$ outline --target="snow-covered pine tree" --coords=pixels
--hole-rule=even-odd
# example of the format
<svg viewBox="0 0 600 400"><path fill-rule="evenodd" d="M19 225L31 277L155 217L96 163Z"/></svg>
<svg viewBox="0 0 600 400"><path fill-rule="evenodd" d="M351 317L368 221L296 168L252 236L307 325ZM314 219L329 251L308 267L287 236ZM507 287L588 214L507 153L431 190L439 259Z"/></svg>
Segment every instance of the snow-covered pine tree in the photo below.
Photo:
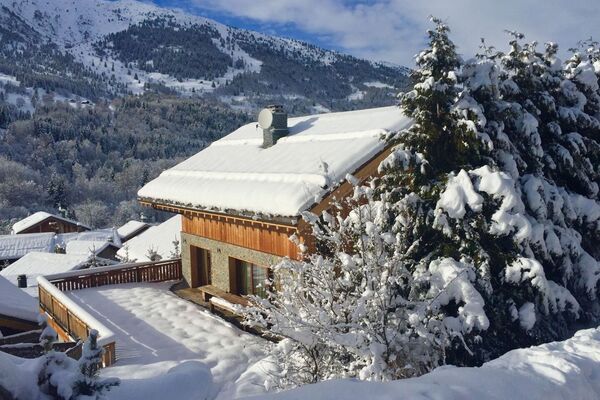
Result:
<svg viewBox="0 0 600 400"><path fill-rule="evenodd" d="M119 378L98 379L98 372L104 351L102 347L98 346L97 342L98 332L95 330L91 330L88 339L83 343L82 350L82 354L78 362L80 375L74 384L76 396L95 396L91 398L99 399L103 398L103 393L120 384Z"/></svg>
<svg viewBox="0 0 600 400"><path fill-rule="evenodd" d="M523 34L510 32L512 38L508 54L487 51L465 66L461 78L465 88L483 111L484 131L494 144L492 154L498 165L511 177L514 184L514 218L505 218L496 235L516 238L518 260L498 269L492 269L494 296L486 300L486 311L492 322L484 340L483 348L491 344L501 352L517 346L566 337L576 317L592 308L598 280L598 262L590 254L590 238L598 237L598 219L600 212L597 202L598 174L592 161L598 157L597 144L591 137L598 132L593 117L585 112L585 96L563 70L561 61L556 58L557 45L548 44L544 53L537 51L537 43L522 44ZM495 328L492 308L502 309L503 303L518 324L514 329L504 327L505 334ZM581 302L588 302L588 307L580 307Z"/></svg>
<svg viewBox="0 0 600 400"><path fill-rule="evenodd" d="M502 269L516 259L516 243L512 237L496 238L495 233L499 225L495 218L499 216L505 219L513 215L514 188L508 176L497 169L491 154L492 144L485 128L487 123L480 106L457 80L463 65L448 34L450 29L441 21L434 18L435 28L429 32L430 46L416 57L417 67L413 76L415 89L401 96L401 105L405 114L413 118L414 124L408 129L390 136L387 140L394 147L391 156L380 165L382 176L378 189L383 194L389 194L394 202L394 234L401 237L403 260L414 280L409 299L427 301L439 287L436 274L453 277L463 274L472 285L468 292L443 297L435 311L443 322L453 342L447 353L448 361L460 364L478 363L487 358L487 352L481 344L481 334L490 328L506 326L507 315L505 306L495 314L490 307L482 308L493 297L495 285L501 279L493 277L493 271ZM452 285L445 290L454 291Z"/></svg>
<svg viewBox="0 0 600 400"><path fill-rule="evenodd" d="M57 333L49 326L45 315L40 315L38 322L42 331L40 335L40 344L44 350L44 355L39 360L38 384L40 391L54 399L63 400L72 400L81 398L101 400L105 398L103 394L121 383L117 378L104 379L100 380L97 374L104 348L97 346L97 331L92 330L88 338L82 345L82 355L79 361L72 359L64 353L53 350L53 344L57 339Z"/></svg>

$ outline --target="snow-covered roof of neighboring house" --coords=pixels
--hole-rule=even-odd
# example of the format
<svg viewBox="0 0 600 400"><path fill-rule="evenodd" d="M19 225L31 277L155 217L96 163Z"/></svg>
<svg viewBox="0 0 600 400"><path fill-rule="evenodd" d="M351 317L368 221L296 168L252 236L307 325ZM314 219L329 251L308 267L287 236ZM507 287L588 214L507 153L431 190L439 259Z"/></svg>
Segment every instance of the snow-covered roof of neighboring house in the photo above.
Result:
<svg viewBox="0 0 600 400"><path fill-rule="evenodd" d="M116 229L112 228L108 228L104 229L99 229L91 231L84 231L84 232L57 234L57 242L63 246L65 246L72 241L94 241L111 242L116 245L120 247L121 241L120 237L118 234Z"/></svg>
<svg viewBox="0 0 600 400"><path fill-rule="evenodd" d="M11 317L29 321L36 322L38 313L38 302L32 297L14 285L5 278L0 275L0 314Z"/></svg>
<svg viewBox="0 0 600 400"><path fill-rule="evenodd" d="M138 232L147 229L150 225L144 222L133 220L128 221L128 222L117 229L118 234L122 240L126 240L130 239L132 235L134 235Z"/></svg>
<svg viewBox="0 0 600 400"><path fill-rule="evenodd" d="M226 211L231 210L282 216L296 216L320 200L335 187L345 180L346 175L355 172L384 149L384 143L381 139L382 134L408 127L412 122L397 106L290 118L288 122L289 134L271 147L263 149L263 133L256 123L245 125L185 161L166 171L143 187L137 194L141 199L159 203L170 204L206 210Z"/></svg>
<svg viewBox="0 0 600 400"><path fill-rule="evenodd" d="M62 221L76 225L80 226L86 229L92 229L85 225L73 220L65 218L61 216L56 215L41 211L39 211L15 223L12 228L12 232L16 234L44 221L49 218L55 218Z"/></svg>
<svg viewBox="0 0 600 400"><path fill-rule="evenodd" d="M122 259L126 258L130 261L142 262L151 260L147 257L149 249L156 251L160 255L162 259L167 259L171 258L171 253L175 250L173 242L176 240L181 242L181 237L180 233L182 228L180 215L177 215L158 225L151 227L139 235L126 242L122 248L116 254Z"/></svg>
<svg viewBox="0 0 600 400"><path fill-rule="evenodd" d="M37 286L37 277L41 276L61 273L79 269L85 267L90 257L89 254L84 255L80 254L63 254L51 253L31 252L1 271L0 274L16 286L18 275L24 274L27 276L28 286Z"/></svg>
<svg viewBox="0 0 600 400"><path fill-rule="evenodd" d="M0 260L13 260L21 258L26 254L33 251L42 252L50 252L54 251L55 243L55 234L50 232L48 233L38 233L14 235L4 235L0 236Z"/></svg>
<svg viewBox="0 0 600 400"><path fill-rule="evenodd" d="M66 245L66 254L72 254L91 255L92 251L96 256L107 248L107 247L112 246L119 248L119 246L117 246L113 243L108 241L82 240L70 240Z"/></svg>

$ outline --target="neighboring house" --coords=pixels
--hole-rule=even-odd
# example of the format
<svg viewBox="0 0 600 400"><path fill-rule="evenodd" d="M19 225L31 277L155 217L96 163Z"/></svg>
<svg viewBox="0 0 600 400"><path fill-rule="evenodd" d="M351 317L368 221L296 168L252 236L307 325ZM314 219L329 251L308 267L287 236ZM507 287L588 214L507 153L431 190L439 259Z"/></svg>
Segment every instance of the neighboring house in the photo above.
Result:
<svg viewBox="0 0 600 400"><path fill-rule="evenodd" d="M95 252L97 257L113 260L115 260L116 253L120 247L121 240L116 230L111 228L91 231L56 234L48 232L46 233L30 233L14 235L0 235L0 268L12 263L31 252L60 253L64 253L69 245L74 252L89 254L91 249L95 247Z"/></svg>
<svg viewBox="0 0 600 400"><path fill-rule="evenodd" d="M99 229L88 231L81 232L77 233L68 233L57 235L59 244L60 242L64 247L68 243L75 240L78 241L104 241L110 242L118 246L122 245L120 237L115 228L107 228L105 229Z"/></svg>
<svg viewBox="0 0 600 400"><path fill-rule="evenodd" d="M61 216L55 215L45 212L39 211L15 223L12 228L12 234L18 234L35 233L48 232L59 233L80 232L90 230L91 228L76 221L65 218Z"/></svg>
<svg viewBox="0 0 600 400"><path fill-rule="evenodd" d="M37 297L37 276L52 275L71 271L85 268L90 265L90 254L65 254L47 253L31 252L1 271L0 275L14 285L18 285L18 275L25 275L27 279L27 287L23 289L31 296ZM105 265L110 262L102 260L101 264Z"/></svg>
<svg viewBox="0 0 600 400"><path fill-rule="evenodd" d="M5 278L0 275L0 337L4 336L27 331L37 329L38 303L35 299L24 292L12 284Z"/></svg>
<svg viewBox="0 0 600 400"><path fill-rule="evenodd" d="M352 192L352 186L346 179L350 173L360 181L377 174L378 165L390 152L381 138L384 134L408 127L412 122L396 107L392 107L308 116L288 119L281 107L274 106L260 112L259 123L245 125L185 161L166 171L143 187L137 194L142 205L182 214L182 265L185 282L191 287L203 287L216 293L243 295L264 293L263 282L270 273L268 268L286 257L297 260L301 255L297 245L289 237L295 235L312 250L310 231L299 215L307 210L317 214L330 207L332 199L345 197Z"/></svg>
<svg viewBox="0 0 600 400"><path fill-rule="evenodd" d="M95 240L71 240L66 245L66 254L78 254L91 256L92 254L96 257L109 260L117 260L117 253L120 248L121 247L109 241Z"/></svg>
<svg viewBox="0 0 600 400"><path fill-rule="evenodd" d="M28 253L33 252L54 252L56 245L56 235L53 233L35 233L31 234L11 235L0 235L0 268L7 264L11 264Z"/></svg>
<svg viewBox="0 0 600 400"><path fill-rule="evenodd" d="M164 260L173 258L174 253L181 253L181 232L182 228L181 221L181 216L177 215L158 225L150 227L142 233L126 242L116 254L122 261L137 262ZM177 242L177 250L174 242ZM154 255L153 260L149 256Z"/></svg>
<svg viewBox="0 0 600 400"><path fill-rule="evenodd" d="M147 223L133 220L130 220L125 224L117 229L117 232L120 237L122 243L124 243L140 234L152 226Z"/></svg>

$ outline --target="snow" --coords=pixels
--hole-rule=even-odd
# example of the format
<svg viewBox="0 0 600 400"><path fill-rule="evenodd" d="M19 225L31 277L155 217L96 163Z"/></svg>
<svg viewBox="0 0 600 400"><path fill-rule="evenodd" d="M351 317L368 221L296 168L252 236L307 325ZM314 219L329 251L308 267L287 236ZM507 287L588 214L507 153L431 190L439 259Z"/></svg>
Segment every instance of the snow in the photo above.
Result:
<svg viewBox="0 0 600 400"><path fill-rule="evenodd" d="M74 220L72 220L45 212L39 211L15 223L12 227L13 233L17 234L49 218L54 218L70 223L80 226L87 229L92 229Z"/></svg>
<svg viewBox="0 0 600 400"><path fill-rule="evenodd" d="M380 139L383 134L405 128L411 124L411 120L403 115L398 106L365 110L315 115L288 119L290 134L269 148L262 148L262 131L253 123L243 126L189 159L166 171L142 188L138 193L141 198L155 202L188 206L200 209L257 213L294 217L306 210L343 181L348 173L353 173L362 165L383 150L384 142Z"/></svg>
<svg viewBox="0 0 600 400"><path fill-rule="evenodd" d="M148 253L150 249L155 250L162 259L168 259L172 258L171 253L175 250L173 241L177 240L181 250L181 216L177 215L156 226L153 226L132 239L126 242L117 253L118 256L126 261L151 261L148 257Z"/></svg>
<svg viewBox="0 0 600 400"><path fill-rule="evenodd" d="M2 73L0 73L0 84L3 84L1 85L7 84L7 83L15 86L19 86L21 84L20 83L15 76L9 75Z"/></svg>
<svg viewBox="0 0 600 400"><path fill-rule="evenodd" d="M4 277L0 275L0 315L12 317L34 322L37 321L38 309L37 301L10 282Z"/></svg>
<svg viewBox="0 0 600 400"><path fill-rule="evenodd" d="M466 212L466 204L472 211L480 211L483 203L483 199L475 190L468 174L465 170L461 170L456 176L450 176L445 191L441 194L436 206L436 209L444 210L451 218L463 218Z"/></svg>
<svg viewBox="0 0 600 400"><path fill-rule="evenodd" d="M393 89L394 87L388 84L378 81L371 81L369 82L364 82L363 84L368 87L381 88L379 89L386 88Z"/></svg>
<svg viewBox="0 0 600 400"><path fill-rule="evenodd" d="M147 223L133 220L131 220L126 223L117 229L117 232L121 239L130 238L130 236L145 228L149 226Z"/></svg>
<svg viewBox="0 0 600 400"><path fill-rule="evenodd" d="M31 252L1 271L0 275L16 285L18 275L25 274L27 277L29 287L37 287L36 277L40 276L60 273L79 269L85 266L89 258L89 254L63 254L51 253ZM29 293L33 294L38 291L30 290Z"/></svg>
<svg viewBox="0 0 600 400"><path fill-rule="evenodd" d="M85 255L90 256L92 253L96 255L98 254L114 243L107 241L83 240L70 240L66 245L66 254L74 254Z"/></svg>
<svg viewBox="0 0 600 400"><path fill-rule="evenodd" d="M91 231L87 231L75 233L66 233L57 235L57 244L64 247L71 241L93 241L110 242L120 247L121 241L116 229L112 228L107 228L105 229L99 229Z"/></svg>
<svg viewBox="0 0 600 400"><path fill-rule="evenodd" d="M50 252L54 250L55 244L55 233L33 233L31 234L9 235L4 235L0 236L0 260L13 260L21 258L26 254L33 251L40 252Z"/></svg>
<svg viewBox="0 0 600 400"><path fill-rule="evenodd" d="M519 321L520 319L520 324L523 329L527 331L533 328L535 324L536 320L535 311L535 305L530 302L526 302L518 311Z"/></svg>
<svg viewBox="0 0 600 400"><path fill-rule="evenodd" d="M450 330L460 333L466 333L470 332L474 329L481 330L486 330L489 326L489 321L485 313L484 307L485 303L481 295L475 288L469 279L474 277L472 266L457 261L451 258L445 258L431 261L429 268L431 275L430 295L433 299L431 306L435 308L448 305L452 299L455 304L462 304L458 310L458 317L446 317L444 322Z"/></svg>
<svg viewBox="0 0 600 400"><path fill-rule="evenodd" d="M541 399L546 400L588 400L600 398L600 328L578 331L573 338L562 342L556 342L526 349L514 350L497 359L487 363L479 368L460 368L449 366L441 367L421 377L395 381L387 383L364 382L353 380L345 380L329 381L284 392L258 396L250 398L256 400L296 400L303 399L320 400L331 399L362 400L366 399L375 400L424 400L428 399L451 400L473 399L502 400L508 399L517 400Z"/></svg>
<svg viewBox="0 0 600 400"><path fill-rule="evenodd" d="M113 332L116 343L117 361L114 366L101 370L101 377L120 377L121 385L110 392L110 400L139 399L148 400L169 398L230 399L263 392L266 368L264 348L269 343L262 339L243 332L207 311L174 295L168 289L174 282L126 284L81 290L65 293L69 298L85 311L107 326Z"/></svg>

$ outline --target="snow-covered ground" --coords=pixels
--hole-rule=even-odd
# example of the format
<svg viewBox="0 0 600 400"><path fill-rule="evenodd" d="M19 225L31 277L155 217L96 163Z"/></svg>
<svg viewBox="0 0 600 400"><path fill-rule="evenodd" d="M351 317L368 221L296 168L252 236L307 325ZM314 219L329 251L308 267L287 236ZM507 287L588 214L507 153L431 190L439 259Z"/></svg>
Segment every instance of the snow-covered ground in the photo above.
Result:
<svg viewBox="0 0 600 400"><path fill-rule="evenodd" d="M254 400L344 399L349 400L435 399L440 400L484 399L539 400L588 400L600 398L600 328L579 331L572 339L513 351L479 368L442 367L422 377L386 383L361 382L353 380L330 381L278 393L265 394L263 384L269 363L265 360L266 343L261 339L245 333L207 312L177 297L168 290L170 282L154 284L145 283L111 286L72 292L68 295L113 330L116 335L118 360L116 365L100 371L103 377L119 376L122 384L108 394L110 399L146 400L159 399L230 399L250 396ZM37 360L24 360L0 353L0 385L25 398L34 397Z"/></svg>
<svg viewBox="0 0 600 400"><path fill-rule="evenodd" d="M142 283L111 286L70 292L69 296L115 333L117 349L117 364L101 371L102 377L118 377L123 381L119 387L110 392L110 399L125 399L162 400L167 398L188 399L230 399L264 392L263 384L267 375L268 362L264 361L267 342L255 336L248 334L193 304L179 298L168 290L172 282L160 283Z"/></svg>
<svg viewBox="0 0 600 400"><path fill-rule="evenodd" d="M485 364L480 368L459 368L448 366L439 368L422 377L385 383L362 382L350 380L332 381L306 386L291 391L251 397L255 400L298 400L302 399L319 400L329 399L362 400L366 399L375 400L455 400L474 399L497 400L591 400L600 398L600 328L579 331L573 338L562 342L551 343L527 349L514 350L495 360Z"/></svg>

